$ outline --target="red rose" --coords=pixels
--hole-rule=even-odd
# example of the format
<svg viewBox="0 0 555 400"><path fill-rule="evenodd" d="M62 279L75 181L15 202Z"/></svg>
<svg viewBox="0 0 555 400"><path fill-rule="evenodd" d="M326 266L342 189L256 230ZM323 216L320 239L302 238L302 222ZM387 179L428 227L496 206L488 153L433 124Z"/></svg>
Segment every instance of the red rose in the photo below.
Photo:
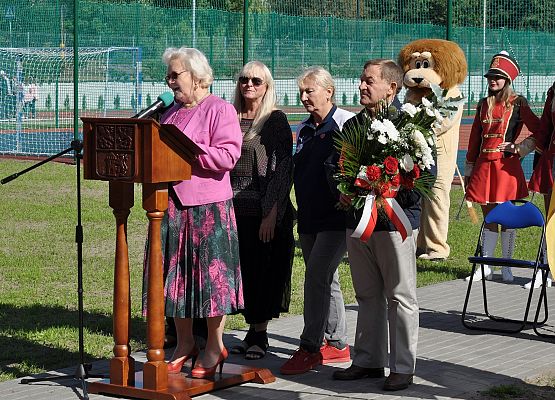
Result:
<svg viewBox="0 0 555 400"><path fill-rule="evenodd" d="M401 179L400 175L398 174L394 176L390 179L391 184L394 186L399 186Z"/></svg>
<svg viewBox="0 0 555 400"><path fill-rule="evenodd" d="M421 171L419 167L415 163L413 170L411 172L411 177L414 179L418 179L420 177L421 173Z"/></svg>
<svg viewBox="0 0 555 400"><path fill-rule="evenodd" d="M386 173L390 175L394 175L397 174L398 170L398 160L391 156L389 156L385 158L384 163L384 168Z"/></svg>
<svg viewBox="0 0 555 400"><path fill-rule="evenodd" d="M373 165L371 166L367 166L366 173L367 177L369 181L375 181L379 179L381 175L381 168L377 166Z"/></svg>
<svg viewBox="0 0 555 400"><path fill-rule="evenodd" d="M391 187L392 186L390 182L384 182L379 186L380 194L384 195L384 194L388 193Z"/></svg>

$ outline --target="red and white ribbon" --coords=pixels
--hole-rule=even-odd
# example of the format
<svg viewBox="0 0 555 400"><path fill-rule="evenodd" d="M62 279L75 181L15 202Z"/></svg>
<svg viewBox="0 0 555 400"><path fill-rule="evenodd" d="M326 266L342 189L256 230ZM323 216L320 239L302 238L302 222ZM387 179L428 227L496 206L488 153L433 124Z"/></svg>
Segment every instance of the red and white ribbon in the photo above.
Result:
<svg viewBox="0 0 555 400"><path fill-rule="evenodd" d="M377 221L377 214L376 197L374 192L371 192L366 198L361 219L358 224L351 237L360 239L361 241L365 242L369 239L375 228ZM412 228L408 218L399 204L393 197L385 197L383 204L383 209L388 217L399 232L404 242L407 236L412 236Z"/></svg>
<svg viewBox="0 0 555 400"><path fill-rule="evenodd" d="M362 217L353 233L352 232L351 237L355 238L359 238L365 242L368 240L374 229L377 221L377 210L375 202L376 197L373 191L366 196L365 204L363 210Z"/></svg>

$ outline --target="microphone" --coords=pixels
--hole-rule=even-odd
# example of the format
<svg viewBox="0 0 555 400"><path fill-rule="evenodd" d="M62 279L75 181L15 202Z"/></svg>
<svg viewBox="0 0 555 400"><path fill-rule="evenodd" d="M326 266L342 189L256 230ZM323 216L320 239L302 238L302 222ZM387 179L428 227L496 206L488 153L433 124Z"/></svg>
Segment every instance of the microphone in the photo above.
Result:
<svg viewBox="0 0 555 400"><path fill-rule="evenodd" d="M158 111L171 105L174 99L173 92L165 92L158 96L157 101L148 107L132 117L133 118L141 119L149 117Z"/></svg>

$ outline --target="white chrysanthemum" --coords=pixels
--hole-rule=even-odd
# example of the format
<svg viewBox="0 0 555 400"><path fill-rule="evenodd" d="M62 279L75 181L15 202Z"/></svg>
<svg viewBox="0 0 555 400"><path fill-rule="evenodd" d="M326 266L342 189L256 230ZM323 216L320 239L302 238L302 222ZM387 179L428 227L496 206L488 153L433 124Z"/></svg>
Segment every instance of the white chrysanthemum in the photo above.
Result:
<svg viewBox="0 0 555 400"><path fill-rule="evenodd" d="M397 137L398 133L396 129L392 123L388 120L381 121L377 119L373 121L372 120L371 129L377 138L378 142L385 144L388 142L388 137Z"/></svg>
<svg viewBox="0 0 555 400"><path fill-rule="evenodd" d="M418 144L419 147L426 146L427 146L425 137L421 131L417 129L415 129L412 133L412 137L414 141Z"/></svg>
<svg viewBox="0 0 555 400"><path fill-rule="evenodd" d="M431 117L435 117L435 113L433 112L436 110L429 108L425 108L425 111L427 115Z"/></svg>
<svg viewBox="0 0 555 400"><path fill-rule="evenodd" d="M425 97L423 97L422 100L422 105L427 108L431 108L433 106L432 102L431 102Z"/></svg>
<svg viewBox="0 0 555 400"><path fill-rule="evenodd" d="M433 158L430 153L430 155L423 155L422 159L422 163L425 168L428 169L435 165L435 162Z"/></svg>
<svg viewBox="0 0 555 400"><path fill-rule="evenodd" d="M434 114L436 118L437 121L442 122L444 118L443 116L438 109L434 109Z"/></svg>
<svg viewBox="0 0 555 400"><path fill-rule="evenodd" d="M377 119L374 119L371 124L371 128L373 132L377 132L384 133L386 132L386 128L382 121Z"/></svg>
<svg viewBox="0 0 555 400"><path fill-rule="evenodd" d="M422 150L422 158L421 156L422 164L423 166L428 169L432 166L435 165L435 161L434 161L432 152L431 148L428 147L420 149Z"/></svg>
<svg viewBox="0 0 555 400"><path fill-rule="evenodd" d="M414 163L412 158L409 154L405 154L399 161L400 166L404 171L408 172L412 171L414 167Z"/></svg>
<svg viewBox="0 0 555 400"><path fill-rule="evenodd" d="M411 118L415 116L418 110L417 109L413 104L409 103L406 103L402 105L401 110L402 112L406 112Z"/></svg>
<svg viewBox="0 0 555 400"><path fill-rule="evenodd" d="M389 139L393 141L397 141L399 137L399 133L397 129L393 123L390 120L386 119L383 122L384 126L386 130L386 134L389 138Z"/></svg>

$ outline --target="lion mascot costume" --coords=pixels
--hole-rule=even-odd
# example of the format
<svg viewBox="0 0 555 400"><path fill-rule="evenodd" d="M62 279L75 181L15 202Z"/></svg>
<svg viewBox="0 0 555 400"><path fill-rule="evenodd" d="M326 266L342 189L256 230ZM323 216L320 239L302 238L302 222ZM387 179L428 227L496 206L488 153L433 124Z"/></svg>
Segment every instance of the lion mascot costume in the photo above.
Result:
<svg viewBox="0 0 555 400"><path fill-rule="evenodd" d="M440 128L435 129L437 153L436 165L437 169L436 182L433 189L433 196L429 199L423 199L419 233L417 241L418 254L419 258L433 260L441 260L447 258L450 253L450 248L447 242L449 219L450 195L451 183L455 172L458 148L459 131L463 109L462 104L452 119L445 118ZM448 91L445 98L456 98L462 96L458 86L465 80L467 73L467 65L465 56L461 48L454 42L438 39L420 39L409 43L400 50L398 62L404 71L404 77L403 84L407 89L405 101L416 105L421 103L421 99L431 93L430 84L435 84Z"/></svg>

